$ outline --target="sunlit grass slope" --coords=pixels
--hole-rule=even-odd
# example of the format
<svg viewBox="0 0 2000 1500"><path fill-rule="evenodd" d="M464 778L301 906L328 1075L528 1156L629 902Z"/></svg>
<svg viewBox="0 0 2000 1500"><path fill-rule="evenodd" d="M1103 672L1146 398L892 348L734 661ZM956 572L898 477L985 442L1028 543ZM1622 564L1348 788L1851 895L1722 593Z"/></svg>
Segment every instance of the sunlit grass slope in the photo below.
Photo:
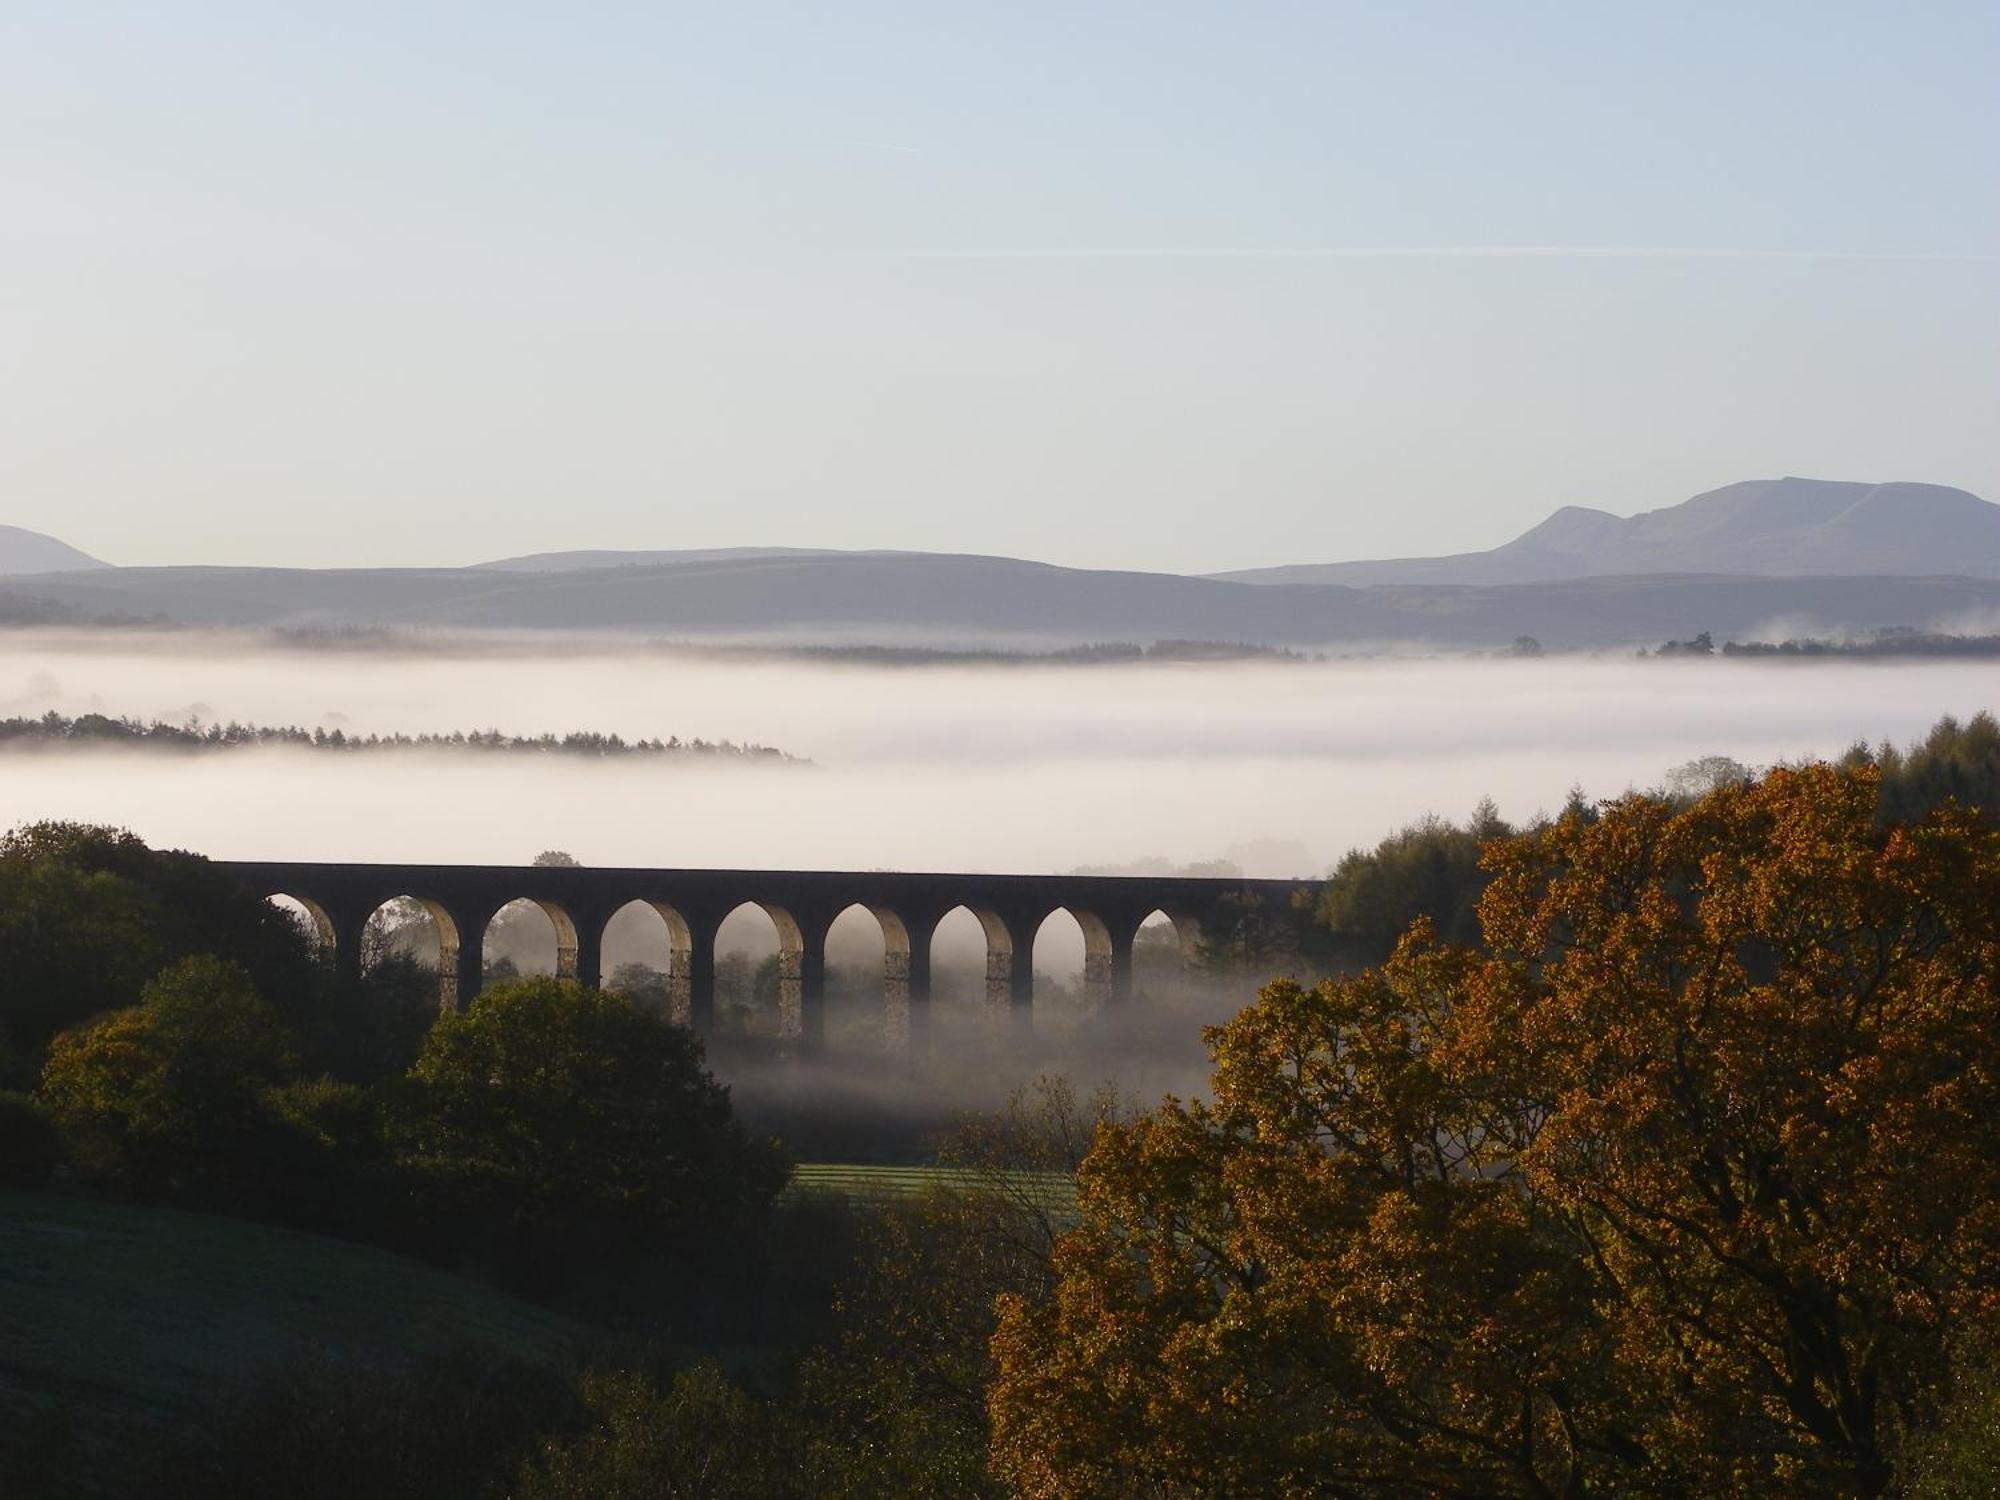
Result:
<svg viewBox="0 0 2000 1500"><path fill-rule="evenodd" d="M91 1472L114 1473L135 1438L235 1394L260 1376L304 1353L386 1361L473 1344L525 1359L559 1359L572 1344L573 1324L473 1283L383 1251L223 1218L11 1190L0 1194L0 1447L34 1428L60 1424Z"/></svg>

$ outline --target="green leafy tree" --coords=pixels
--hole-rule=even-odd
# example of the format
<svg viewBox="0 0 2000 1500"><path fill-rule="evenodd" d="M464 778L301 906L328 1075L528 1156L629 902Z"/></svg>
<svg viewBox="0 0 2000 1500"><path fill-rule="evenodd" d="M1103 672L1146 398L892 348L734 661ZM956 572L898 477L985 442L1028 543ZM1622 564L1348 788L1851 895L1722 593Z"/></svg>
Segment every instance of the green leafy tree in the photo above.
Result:
<svg viewBox="0 0 2000 1500"><path fill-rule="evenodd" d="M1988 1500L2000 1492L2000 1353L1996 1353L1996 1334L1990 1327L1961 1340L1955 1354L1950 1393L1935 1424L1913 1441L1907 1463L1909 1500Z"/></svg>
<svg viewBox="0 0 2000 1500"><path fill-rule="evenodd" d="M1319 923L1331 932L1346 960L1359 964L1381 963L1413 922L1421 919L1448 942L1471 943L1478 941L1477 904L1490 878L1479 864L1485 844L1513 833L1490 801L1481 803L1463 827L1435 817L1426 818L1385 839L1371 851L1353 850L1340 861L1322 890L1317 909Z"/></svg>
<svg viewBox="0 0 2000 1500"><path fill-rule="evenodd" d="M1881 780L1881 818L1887 822L1910 822L1949 799L1977 811L1990 822L2000 822L2000 723L1984 711L1963 722L1948 716L1939 720L1923 740L1901 750L1887 744L1872 752L1861 746L1849 752L1848 765L1875 765Z"/></svg>
<svg viewBox="0 0 2000 1500"><path fill-rule="evenodd" d="M667 974L660 969L642 962L626 962L618 965L605 988L626 998L640 1008L663 1015L671 1008L671 994Z"/></svg>
<svg viewBox="0 0 2000 1500"><path fill-rule="evenodd" d="M97 1014L135 1005L146 982L175 959L217 953L241 965L258 991L293 1014L310 1013L322 987L311 951L292 919L196 855L155 851L129 833L70 823L39 823L0 836L0 971L8 978L0 1004L0 1027L25 1054L38 1053L55 1033Z"/></svg>
<svg viewBox="0 0 2000 1500"><path fill-rule="evenodd" d="M748 1138L732 1118L728 1094L705 1070L700 1044L690 1033L636 1007L623 997L555 979L534 979L483 991L465 1012L441 1017L428 1036L395 1112L391 1136L402 1164L453 1202L504 1219L523 1240L565 1221L596 1218L646 1234L692 1224L728 1225L770 1204L789 1171L776 1147Z"/></svg>
<svg viewBox="0 0 2000 1500"><path fill-rule="evenodd" d="M176 963L145 987L141 1002L56 1037L43 1073L40 1094L69 1141L80 1168L135 1192L157 1194L231 1179L267 1146L266 1092L295 1075L296 1058L283 1024L241 967L206 955Z"/></svg>
<svg viewBox="0 0 2000 1500"><path fill-rule="evenodd" d="M1229 892L1214 900L1199 916L1193 957L1198 968L1218 976L1266 975L1275 972L1298 972L1309 960L1311 915L1308 909L1274 901L1262 895Z"/></svg>

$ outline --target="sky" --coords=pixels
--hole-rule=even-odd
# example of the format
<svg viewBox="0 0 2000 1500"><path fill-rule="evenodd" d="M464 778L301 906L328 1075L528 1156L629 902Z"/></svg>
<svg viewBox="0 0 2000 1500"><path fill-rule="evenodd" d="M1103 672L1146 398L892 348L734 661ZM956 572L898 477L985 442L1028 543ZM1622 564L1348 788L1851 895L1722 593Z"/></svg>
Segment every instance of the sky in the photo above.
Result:
<svg viewBox="0 0 2000 1500"><path fill-rule="evenodd" d="M1987 0L1881 3L1138 4L71 4L0 2L0 516L122 564L451 565L540 550L780 545L971 551L1173 572L1475 549L1501 543L1564 503L1635 513L1738 479L1792 475L1955 484L2000 501L2000 9Z"/></svg>

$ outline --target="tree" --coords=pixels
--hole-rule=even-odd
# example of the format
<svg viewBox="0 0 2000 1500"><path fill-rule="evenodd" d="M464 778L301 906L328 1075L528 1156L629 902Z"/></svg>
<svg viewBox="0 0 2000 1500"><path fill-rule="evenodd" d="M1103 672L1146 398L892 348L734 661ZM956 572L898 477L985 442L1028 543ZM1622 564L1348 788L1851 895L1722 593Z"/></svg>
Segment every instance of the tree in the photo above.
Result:
<svg viewBox="0 0 2000 1500"><path fill-rule="evenodd" d="M579 1435L548 1440L539 1455L524 1466L512 1492L523 1500L650 1500L661 1495L708 1500L755 1496L781 1500L825 1493L807 1486L796 1455L788 1451L781 1416L732 1385L712 1362L678 1372L662 1391L641 1374L627 1373L587 1376L581 1389L588 1425Z"/></svg>
<svg viewBox="0 0 2000 1500"><path fill-rule="evenodd" d="M2000 1491L2000 1358L1996 1358L1991 1330L1984 1330L1984 1338L1968 1338L1956 1352L1950 1392L1933 1427L1918 1437L1905 1465L1909 1478L1907 1492L1912 1500L1987 1500Z"/></svg>
<svg viewBox="0 0 2000 1500"><path fill-rule="evenodd" d="M728 1094L704 1069L700 1044L689 1032L639 1010L622 997L554 979L535 979L482 991L464 1013L442 1016L427 1038L391 1128L403 1164L454 1202L504 1219L523 1240L573 1218L616 1223L644 1234L712 1220L718 1228L770 1203L789 1170L774 1146L747 1138L732 1118Z"/></svg>
<svg viewBox="0 0 2000 1500"><path fill-rule="evenodd" d="M1479 862L1485 844L1512 832L1490 801L1482 801L1463 828L1432 816L1407 826L1369 851L1351 850L1334 869L1319 897L1316 917L1352 958L1365 965L1385 960L1408 925L1422 917L1448 942L1469 943L1478 941L1476 909L1488 879Z"/></svg>
<svg viewBox="0 0 2000 1500"><path fill-rule="evenodd" d="M1726 785L1746 783L1754 779L1755 773L1731 756L1710 754L1688 761L1672 768L1666 773L1662 790L1667 801L1692 801Z"/></svg>
<svg viewBox="0 0 2000 1500"><path fill-rule="evenodd" d="M859 1497L887 1494L945 1500L1004 1493L987 1472L985 1390L994 1373L990 1348L997 1299L1004 1294L1046 1295L1051 1283L1051 1250L1070 1211L1066 1187L1100 1125L1121 1112L1117 1094L1107 1086L1083 1097L1063 1078L1045 1078L1014 1094L999 1112L965 1120L943 1143L939 1162L950 1171L933 1189L904 1204L882 1206L867 1227L857 1273L837 1304L839 1336L805 1360L801 1389L805 1432L820 1475L818 1492Z"/></svg>
<svg viewBox="0 0 2000 1500"><path fill-rule="evenodd" d="M1298 968L1303 957L1311 924L1309 909L1276 903L1261 894L1228 892L1215 899L1198 915L1195 961L1202 969L1218 975L1267 974L1276 970Z"/></svg>
<svg viewBox="0 0 2000 1500"><path fill-rule="evenodd" d="M1923 740L1902 751L1887 743L1874 753L1861 746L1849 753L1849 765L1876 765L1882 781L1881 813L1884 820L1909 821L1950 798L1983 813L1990 822L2000 822L2000 723L1983 711L1963 723L1949 716L1940 719Z"/></svg>
<svg viewBox="0 0 2000 1500"><path fill-rule="evenodd" d="M1877 829L1874 776L1815 766L1719 789L1684 809L1640 796L1492 845L1481 915L1489 953L1439 943L1420 923L1382 968L1309 990L1281 981L1210 1039L1216 1097L1102 1131L1082 1173L1079 1228L1058 1246L1053 1294L1005 1301L991 1395L996 1466L1024 1494L1884 1494L1895 1481L1903 1434L1929 1417L1954 1330L2000 1306L2000 838L1951 808L1904 828Z"/></svg>
<svg viewBox="0 0 2000 1500"><path fill-rule="evenodd" d="M1683 813L1633 798L1593 827L1564 825L1498 850L1483 922L1501 961L1481 998L1491 1025L1517 1014L1532 1078L1556 1101L1522 1161L1532 1182L1574 1227L1618 1303L1620 1360L1673 1393L1672 1421L1724 1454L1753 1434L1772 1471L1874 1494L1887 1487L1899 1419L1922 1408L1956 1320L1992 1307L2000 1276L2000 1015L1994 985L2000 958L2000 837L1949 805L1908 826L1877 829L1878 779L1817 765L1718 790Z"/></svg>
<svg viewBox="0 0 2000 1500"><path fill-rule="evenodd" d="M618 965L604 989L622 995L639 1008L663 1015L670 1010L672 1000L667 973L643 962L626 962Z"/></svg>
<svg viewBox="0 0 2000 1500"><path fill-rule="evenodd" d="M141 1003L57 1037L42 1076L41 1093L83 1169L138 1193L154 1194L234 1178L245 1160L263 1149L266 1092L295 1074L296 1060L283 1025L238 965L205 956L182 960L146 986Z"/></svg>
<svg viewBox="0 0 2000 1500"><path fill-rule="evenodd" d="M0 1025L26 1053L38 1052L56 1032L97 1014L135 1005L145 984L170 962L196 954L219 954L243 966L257 991L292 1010L307 1011L321 989L310 949L292 919L195 855L155 851L129 833L77 824L39 822L0 836L0 972L7 975L6 995L0 1002Z"/></svg>

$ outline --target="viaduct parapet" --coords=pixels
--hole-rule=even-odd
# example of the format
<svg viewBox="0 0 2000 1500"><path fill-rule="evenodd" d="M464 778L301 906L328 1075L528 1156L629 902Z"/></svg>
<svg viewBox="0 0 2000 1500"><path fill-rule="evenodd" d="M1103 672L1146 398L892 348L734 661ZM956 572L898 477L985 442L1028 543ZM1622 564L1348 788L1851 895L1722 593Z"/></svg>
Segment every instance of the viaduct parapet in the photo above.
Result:
<svg viewBox="0 0 2000 1500"><path fill-rule="evenodd" d="M837 916L859 906L879 923L884 943L884 999L889 1035L916 1053L927 1046L933 936L942 918L963 906L985 933L987 1002L1018 1033L1033 1030L1033 941L1045 918L1067 910L1084 933L1086 1000L1115 1007L1131 996L1133 940L1139 928L1158 912L1172 921L1184 953L1192 952L1205 921L1232 908L1282 911L1309 882L1181 877L1075 876L217 861L217 865L265 897L286 896L303 906L342 976L360 977L364 928L377 911L395 898L412 898L428 912L438 935L440 1004L462 1007L482 986L487 925L501 909L520 899L534 903L548 916L557 936L557 973L595 987L602 979L602 939L609 919L634 902L657 911L668 933L668 981L673 1018L705 1032L714 1025L716 936L725 917L746 904L765 911L779 934L779 1034L807 1053L823 1047L826 935Z"/></svg>

